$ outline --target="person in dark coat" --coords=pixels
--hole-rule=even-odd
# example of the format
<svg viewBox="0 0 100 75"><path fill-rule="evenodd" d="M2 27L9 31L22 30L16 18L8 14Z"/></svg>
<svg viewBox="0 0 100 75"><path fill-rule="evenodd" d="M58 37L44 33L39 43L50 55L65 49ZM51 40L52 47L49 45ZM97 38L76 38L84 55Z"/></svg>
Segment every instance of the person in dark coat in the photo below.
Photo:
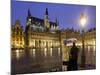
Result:
<svg viewBox="0 0 100 75"><path fill-rule="evenodd" d="M69 60L67 70L70 71L74 70L78 70L78 63L77 62L79 49L76 47L75 42L73 42L73 45L70 51L69 58Z"/></svg>

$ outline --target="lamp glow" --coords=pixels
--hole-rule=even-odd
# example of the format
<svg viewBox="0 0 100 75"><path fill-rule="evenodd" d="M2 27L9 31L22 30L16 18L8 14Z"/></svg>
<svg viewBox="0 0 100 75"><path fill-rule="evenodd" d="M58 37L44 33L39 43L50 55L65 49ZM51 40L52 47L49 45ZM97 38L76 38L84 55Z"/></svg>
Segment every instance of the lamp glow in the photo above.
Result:
<svg viewBox="0 0 100 75"><path fill-rule="evenodd" d="M87 19L85 15L85 14L82 13L80 17L80 23L82 27L84 27L86 23Z"/></svg>

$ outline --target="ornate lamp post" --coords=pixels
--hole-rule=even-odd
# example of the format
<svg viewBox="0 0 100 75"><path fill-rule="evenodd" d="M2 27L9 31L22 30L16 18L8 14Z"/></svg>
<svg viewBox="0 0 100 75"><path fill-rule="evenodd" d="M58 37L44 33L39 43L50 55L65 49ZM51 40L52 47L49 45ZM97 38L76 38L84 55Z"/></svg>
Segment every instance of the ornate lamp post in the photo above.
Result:
<svg viewBox="0 0 100 75"><path fill-rule="evenodd" d="M87 19L85 14L83 12L80 16L80 24L82 28L82 45L81 58L81 67L84 68L85 68L85 58L86 60L85 53L85 48L84 44L85 40L84 42L85 35L84 34L84 29Z"/></svg>

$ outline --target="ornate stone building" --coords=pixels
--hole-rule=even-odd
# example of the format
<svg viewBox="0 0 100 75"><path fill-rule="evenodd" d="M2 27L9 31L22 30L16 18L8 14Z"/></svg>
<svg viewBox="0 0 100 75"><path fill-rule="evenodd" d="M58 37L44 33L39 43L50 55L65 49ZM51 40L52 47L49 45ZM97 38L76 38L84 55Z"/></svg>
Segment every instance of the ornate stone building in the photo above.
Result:
<svg viewBox="0 0 100 75"><path fill-rule="evenodd" d="M56 22L49 22L49 20L48 9L46 8L45 16L44 20L42 19L37 18L32 16L30 12L30 10L28 10L27 23L25 30L27 43L26 41L27 44L28 42L29 47L31 47L32 48L38 46L36 47L41 46L43 47L44 46L49 46L47 47L52 46L56 46L54 45L58 46L57 45L59 46L59 34L56 33L56 32L58 29L58 23L57 19ZM28 37L28 41L27 39Z"/></svg>
<svg viewBox="0 0 100 75"><path fill-rule="evenodd" d="M51 69L50 68L52 69L53 67L60 68L61 71L62 59L62 52L60 46L60 35L58 31L58 23L57 18L55 22L50 22L49 19L48 10L46 7L45 16L44 14L44 19L40 19L32 16L30 12L30 10L28 10L27 23L25 29L25 48L29 48L30 49L29 53L30 51L30 55L32 55L37 56L36 58L38 59L39 59L37 63L41 63L40 62L42 63L41 61L46 59L47 62L43 63L45 64L49 63L48 68L47 65L43 65L47 67L47 68ZM38 54L40 57L38 58ZM35 54L32 54L33 53Z"/></svg>
<svg viewBox="0 0 100 75"><path fill-rule="evenodd" d="M31 28L32 29L34 30L32 31L42 31L40 32L47 31L54 31L58 30L58 24L59 24L56 18L55 22L53 22L49 21L49 17L48 10L46 7L45 16L44 14L44 19L42 19L35 17L32 16L30 10L28 10L27 21L27 22L26 26L30 26Z"/></svg>
<svg viewBox="0 0 100 75"><path fill-rule="evenodd" d="M22 26L21 25L19 20L18 19L15 23L15 25L12 25L11 32L11 47L14 48L24 48L25 43L24 42L24 31Z"/></svg>

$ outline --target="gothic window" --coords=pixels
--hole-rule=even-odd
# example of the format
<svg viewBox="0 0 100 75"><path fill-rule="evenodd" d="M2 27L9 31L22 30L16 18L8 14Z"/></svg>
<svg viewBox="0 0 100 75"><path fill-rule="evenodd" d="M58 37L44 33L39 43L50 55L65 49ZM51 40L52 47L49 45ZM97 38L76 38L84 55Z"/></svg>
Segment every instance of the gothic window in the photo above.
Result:
<svg viewBox="0 0 100 75"><path fill-rule="evenodd" d="M53 28L55 29L55 25Z"/></svg>
<svg viewBox="0 0 100 75"><path fill-rule="evenodd" d="M18 37L17 36L16 41L18 41Z"/></svg>
<svg viewBox="0 0 100 75"><path fill-rule="evenodd" d="M19 28L17 26L17 30L19 30Z"/></svg>
<svg viewBox="0 0 100 75"><path fill-rule="evenodd" d="M16 35L18 35L18 29L16 32Z"/></svg>
<svg viewBox="0 0 100 75"><path fill-rule="evenodd" d="M22 31L21 30L20 35L22 35Z"/></svg>
<svg viewBox="0 0 100 75"><path fill-rule="evenodd" d="M22 37L20 37L20 41L22 41Z"/></svg>

